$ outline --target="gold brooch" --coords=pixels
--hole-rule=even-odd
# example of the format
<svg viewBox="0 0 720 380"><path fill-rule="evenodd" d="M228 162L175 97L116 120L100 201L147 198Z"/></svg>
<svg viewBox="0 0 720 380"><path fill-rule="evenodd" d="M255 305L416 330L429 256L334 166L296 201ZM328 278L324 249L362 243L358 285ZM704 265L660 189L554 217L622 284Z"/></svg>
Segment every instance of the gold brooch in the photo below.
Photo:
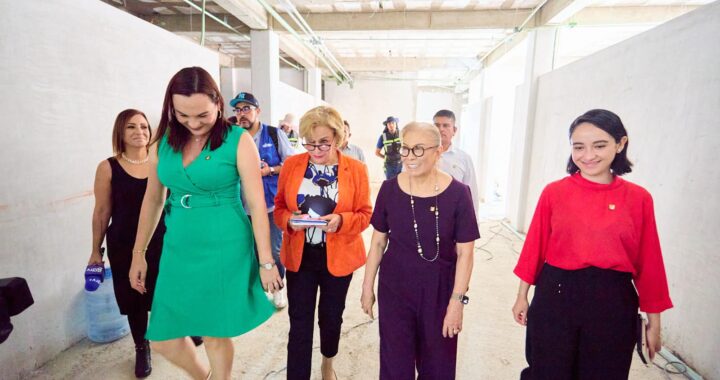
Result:
<svg viewBox="0 0 720 380"><path fill-rule="evenodd" d="M615 204L609 204L608 206L609 210L615 210L616 206Z"/></svg>

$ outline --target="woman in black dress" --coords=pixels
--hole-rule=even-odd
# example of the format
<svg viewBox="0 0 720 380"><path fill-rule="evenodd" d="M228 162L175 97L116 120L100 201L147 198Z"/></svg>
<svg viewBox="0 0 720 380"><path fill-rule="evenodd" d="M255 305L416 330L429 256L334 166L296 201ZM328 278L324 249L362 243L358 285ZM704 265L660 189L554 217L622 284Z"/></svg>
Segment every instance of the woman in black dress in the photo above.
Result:
<svg viewBox="0 0 720 380"><path fill-rule="evenodd" d="M113 148L115 155L99 163L94 184L95 204L92 221L93 239L92 252L88 263L102 263L102 257L100 251L104 238L106 238L108 257L114 273L113 282L115 295L121 314L127 316L136 350L135 376L141 378L149 376L152 370L150 360L150 350L145 336L155 283L157 276L165 226L161 219L148 247L146 258L148 265L146 284L148 292L143 294L133 290L124 274L129 272L140 210L146 187L148 172L148 146L152 132L144 112L128 108L117 115L113 130Z"/></svg>

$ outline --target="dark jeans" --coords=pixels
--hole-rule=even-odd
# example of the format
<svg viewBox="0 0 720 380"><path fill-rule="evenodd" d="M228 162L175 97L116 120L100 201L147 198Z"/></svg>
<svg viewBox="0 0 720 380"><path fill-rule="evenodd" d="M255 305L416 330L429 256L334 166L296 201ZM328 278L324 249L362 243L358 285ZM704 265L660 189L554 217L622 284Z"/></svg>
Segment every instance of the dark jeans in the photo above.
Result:
<svg viewBox="0 0 720 380"><path fill-rule="evenodd" d="M304 248L302 262L298 272L286 271L288 306L288 310L290 321L287 367L287 380L308 380L311 376L312 348L315 311L318 288L320 292L320 298L318 308L318 325L320 329L320 349L323 356L330 358L337 354L340 337L343 313L348 289L352 278L352 274L342 277L336 277L329 273L327 269L325 248L314 248L306 244Z"/></svg>
<svg viewBox="0 0 720 380"><path fill-rule="evenodd" d="M402 164L401 162L393 163L388 163L386 162L384 166L384 170L386 177L386 179L390 179L394 178L401 172L402 168Z"/></svg>
<svg viewBox="0 0 720 380"><path fill-rule="evenodd" d="M630 273L621 272L593 267L577 270L565 270L545 264L541 272L529 310L526 340L526 358L530 366L521 372L521 380L584 380L589 379L616 380L628 378L635 342L638 299Z"/></svg>

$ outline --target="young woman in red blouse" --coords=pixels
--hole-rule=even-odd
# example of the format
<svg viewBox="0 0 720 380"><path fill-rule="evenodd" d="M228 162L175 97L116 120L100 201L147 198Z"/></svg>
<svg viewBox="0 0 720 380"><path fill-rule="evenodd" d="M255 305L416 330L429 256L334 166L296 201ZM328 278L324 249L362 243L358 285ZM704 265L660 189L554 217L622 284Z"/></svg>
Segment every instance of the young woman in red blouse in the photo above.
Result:
<svg viewBox="0 0 720 380"><path fill-rule="evenodd" d="M547 185L541 195L514 273L521 279L518 295L512 310L516 322L527 326L526 355L529 366L521 373L521 379L627 379L635 343L638 307L648 315L647 338L651 359L661 347L660 313L672 307L655 221L652 196L643 188L619 177L630 172L632 164L627 158L628 138L626 130L619 117L610 111L597 109L586 112L572 123L569 130L572 153L567 166L569 176ZM532 305L528 304L527 296L530 285L536 285Z"/></svg>

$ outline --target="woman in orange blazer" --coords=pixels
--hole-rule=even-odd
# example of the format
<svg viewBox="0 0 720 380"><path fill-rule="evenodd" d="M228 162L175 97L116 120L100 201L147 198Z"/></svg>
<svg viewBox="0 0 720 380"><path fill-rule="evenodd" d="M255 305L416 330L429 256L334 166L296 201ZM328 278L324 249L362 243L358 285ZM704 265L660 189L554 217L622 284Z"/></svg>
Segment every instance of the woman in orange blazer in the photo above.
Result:
<svg viewBox="0 0 720 380"><path fill-rule="evenodd" d="M309 111L300 119L300 137L307 152L288 157L281 170L275 204L274 221L283 232L281 259L287 270L286 274L290 324L287 366L287 379L310 380L311 372L314 315L318 290L320 290L318 310L322 359L322 379L336 379L332 361L338 351L342 319L347 293L353 272L365 263L365 249L361 234L368 226L371 213L368 174L364 164L341 153L338 148L345 140L343 120L339 113L331 107L320 106ZM292 221L298 219L319 219L327 224L310 226Z"/></svg>

